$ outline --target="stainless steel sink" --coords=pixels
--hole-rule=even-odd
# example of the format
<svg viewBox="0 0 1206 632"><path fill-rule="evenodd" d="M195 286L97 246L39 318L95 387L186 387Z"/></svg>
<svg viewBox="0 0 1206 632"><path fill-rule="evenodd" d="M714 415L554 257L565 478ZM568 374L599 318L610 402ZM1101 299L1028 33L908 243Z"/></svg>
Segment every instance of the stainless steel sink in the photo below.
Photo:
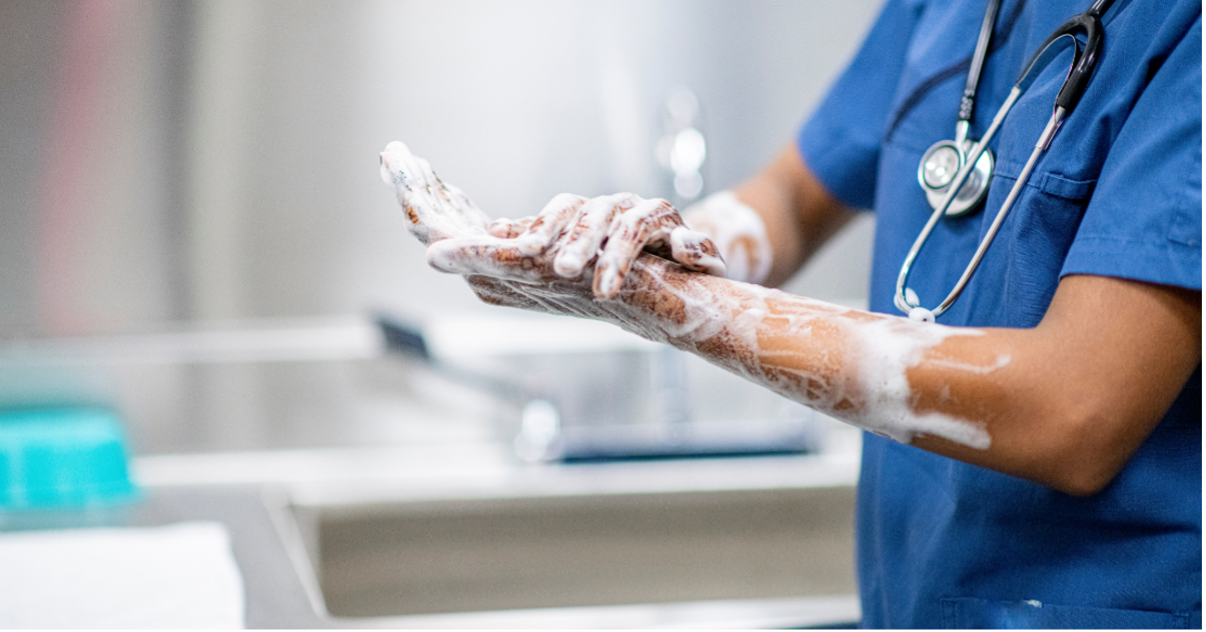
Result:
<svg viewBox="0 0 1206 632"><path fill-rule="evenodd" d="M684 604L732 604L747 617L770 604L788 611L785 626L857 622L852 541L853 486L834 483L831 469L817 485L808 482L807 470L828 471L812 457L778 459L733 459L703 463L555 466L520 472L510 479L468 489L416 492L414 486L384 491L294 493L290 508L313 570L325 614L340 625L406 627L498 627L540 625L540 612L556 627L604 627L602 613L638 605L646 610L642 624L716 622L717 613L684 615ZM808 602L830 607L820 618L808 616ZM679 618L666 614L677 607Z"/></svg>

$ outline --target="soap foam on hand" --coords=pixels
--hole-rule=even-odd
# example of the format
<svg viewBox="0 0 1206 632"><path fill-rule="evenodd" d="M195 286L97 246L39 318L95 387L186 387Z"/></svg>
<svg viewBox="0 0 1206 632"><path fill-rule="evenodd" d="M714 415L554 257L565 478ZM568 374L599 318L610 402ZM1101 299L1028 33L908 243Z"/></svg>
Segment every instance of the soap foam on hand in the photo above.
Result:
<svg viewBox="0 0 1206 632"><path fill-rule="evenodd" d="M450 238L486 235L490 220L464 193L440 180L425 160L412 154L405 144L394 140L380 153L380 174L385 183L393 188L408 220L408 229L425 245Z"/></svg>
<svg viewBox="0 0 1206 632"><path fill-rule="evenodd" d="M552 258L552 272L564 279L593 279L593 293L600 299L614 299L632 263L643 251L670 259L691 270L723 277L726 265L708 236L685 225L677 210L664 199L646 199L628 192L589 199L571 194L557 195L535 218L490 221L463 193L440 180L425 160L413 155L402 142L391 142L380 155L381 178L394 189L407 218L409 231L430 248L427 262L441 271L464 274L479 273L533 284L546 280L537 259L546 255ZM456 243L437 244L448 239ZM498 265L486 265L487 258Z"/></svg>
<svg viewBox="0 0 1206 632"><path fill-rule="evenodd" d="M770 274L773 255L766 228L761 216L754 210L739 200L730 189L716 193L693 205L684 211L683 218L687 225L709 236L716 245L728 268L725 278L761 285Z"/></svg>
<svg viewBox="0 0 1206 632"><path fill-rule="evenodd" d="M645 201L628 193L583 202L581 198L564 198L562 204L577 210L554 209L533 220L489 224L471 203L462 206L422 160L413 158L399 142L391 145L381 157L419 239L438 238L428 248L428 262L438 269L467 275L470 286L485 303L607 321L646 339L683 349L786 397L858 427L908 444L917 435L932 435L978 449L987 449L992 443L985 424L936 412L916 412L907 371L925 361L927 352L951 336L980 335L984 332L853 310L743 282L694 273L661 257L639 255L621 282L595 272L588 258L579 272L576 265L592 252L573 250L554 265L566 244L595 245L594 236L575 241L579 227L609 225L608 231L632 242L633 238L614 224ZM766 234L759 217L731 196L715 199L715 221L734 214L738 221L720 221L733 230L731 242L746 241L747 275L761 278L769 268L769 243L759 245L756 233ZM1010 362L1004 355L989 366L947 367L981 374L995 372ZM557 236L545 245L515 237L517 233ZM421 169L421 176L407 175L407 169Z"/></svg>

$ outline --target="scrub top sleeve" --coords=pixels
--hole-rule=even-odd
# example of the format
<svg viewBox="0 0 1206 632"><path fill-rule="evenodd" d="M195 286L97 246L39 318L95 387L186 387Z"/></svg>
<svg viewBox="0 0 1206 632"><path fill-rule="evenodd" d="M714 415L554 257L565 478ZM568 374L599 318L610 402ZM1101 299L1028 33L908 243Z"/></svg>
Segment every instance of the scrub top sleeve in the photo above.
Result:
<svg viewBox="0 0 1206 632"><path fill-rule="evenodd" d="M1105 275L1201 290L1202 265L1202 149L1201 14L1154 74L1124 124L1106 160L1093 195L1060 274L1081 274Z"/></svg>
<svg viewBox="0 0 1206 632"><path fill-rule="evenodd" d="M914 0L889 0L872 27L858 52L798 134L797 145L804 161L827 189L844 203L855 208L870 209L873 204L880 147L913 30L922 11L922 4Z"/></svg>

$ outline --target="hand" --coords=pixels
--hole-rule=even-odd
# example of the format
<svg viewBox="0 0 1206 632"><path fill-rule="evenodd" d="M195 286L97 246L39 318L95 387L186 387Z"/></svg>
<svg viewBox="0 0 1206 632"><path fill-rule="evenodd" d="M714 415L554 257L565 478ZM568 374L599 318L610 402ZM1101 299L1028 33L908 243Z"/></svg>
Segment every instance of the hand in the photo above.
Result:
<svg viewBox="0 0 1206 632"><path fill-rule="evenodd" d="M539 216L515 220L502 219L492 223L462 192L438 179L426 161L412 154L401 142L393 142L381 154L381 174L386 183L392 185L407 216L409 231L428 247L428 263L441 271L464 274L471 288L484 302L538 311L619 322L618 313L626 310L615 301L604 308L592 289L599 257L587 247L588 255L564 256L559 271L556 262L565 242L581 245L580 232L571 232L582 222L633 211L629 219L618 224L626 239L615 239L605 267L617 271L611 296L615 297L626 273L631 271L643 245L672 257L677 243L679 255L695 267L723 271L722 262L707 255L708 245L693 240L694 236L684 229L675 234L681 223L673 209L661 200L646 202L632 195L608 197L591 206L585 198L564 194L554 199ZM553 226L571 226L570 236L551 230ZM549 236L562 238L549 245ZM634 223L642 226L630 235Z"/></svg>
<svg viewBox="0 0 1206 632"><path fill-rule="evenodd" d="M404 144L394 141L381 154L382 179L393 186L409 220L408 229L428 247L450 238L456 241L428 251L428 263L446 272L473 273L458 262L485 257L490 261L475 261L476 268L485 263L488 270L473 270L501 278L530 283L547 283L559 278L573 281L591 276L593 293L596 298L614 299L634 261L644 251L674 260L691 270L723 277L725 268L714 244L703 234L686 227L676 209L663 199L645 200L629 192L590 199L568 194L557 195L537 216L518 220L501 219L493 223L463 193L439 180L426 161L410 153Z"/></svg>
<svg viewBox="0 0 1206 632"><path fill-rule="evenodd" d="M428 247L427 256L429 264L442 271L464 275L473 291L486 303L556 314L588 318L610 322L650 340L682 344L704 325L716 324L711 298L691 297L690 279L723 283L723 279L693 272L670 260L648 253L638 253L628 267L623 283L611 298L600 299L593 290L598 284L598 267L594 263L598 257L591 257L581 271L571 276L556 267L562 251L557 247L546 248L535 254L527 254L518 236L528 234L540 218L534 217L516 221L501 220L490 225L487 235L443 240Z"/></svg>
<svg viewBox="0 0 1206 632"><path fill-rule="evenodd" d="M489 227L489 233L496 237L514 240L514 246L520 255L534 257L552 253L552 270L561 278L574 279L593 269L593 295L601 299L614 299L633 263L643 251L672 260L693 271L724 277L725 266L715 246L707 236L686 226L675 208L663 199L644 199L628 192L590 199L570 194L557 195L537 216L518 220L500 220Z"/></svg>
<svg viewBox="0 0 1206 632"><path fill-rule="evenodd" d="M772 249L765 225L761 215L742 201L731 191L723 191L712 195L686 209L682 216L690 227L709 236L718 249L727 265L726 279L759 284L764 283L770 274L772 261Z"/></svg>
<svg viewBox="0 0 1206 632"><path fill-rule="evenodd" d="M381 175L386 183L394 187L399 203L405 211L408 221L408 229L425 245L451 238L485 235L489 219L466 195L457 189L442 182L424 159L413 155L403 143L396 141L389 144L380 155Z"/></svg>

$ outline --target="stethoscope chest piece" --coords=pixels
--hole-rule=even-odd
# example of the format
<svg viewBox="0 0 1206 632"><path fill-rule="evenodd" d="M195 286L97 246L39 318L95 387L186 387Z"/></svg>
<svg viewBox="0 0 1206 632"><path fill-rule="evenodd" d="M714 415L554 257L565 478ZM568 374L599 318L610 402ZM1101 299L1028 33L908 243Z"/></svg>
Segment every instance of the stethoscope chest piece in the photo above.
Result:
<svg viewBox="0 0 1206 632"><path fill-rule="evenodd" d="M976 143L970 140L964 140L961 148L955 140L944 140L934 144L924 154L918 169L918 179L932 209L936 209L942 204L952 182L964 164L968 153ZM985 150L979 157L963 184L945 212L945 216L960 216L977 208L987 192L994 168L994 158L991 151Z"/></svg>

